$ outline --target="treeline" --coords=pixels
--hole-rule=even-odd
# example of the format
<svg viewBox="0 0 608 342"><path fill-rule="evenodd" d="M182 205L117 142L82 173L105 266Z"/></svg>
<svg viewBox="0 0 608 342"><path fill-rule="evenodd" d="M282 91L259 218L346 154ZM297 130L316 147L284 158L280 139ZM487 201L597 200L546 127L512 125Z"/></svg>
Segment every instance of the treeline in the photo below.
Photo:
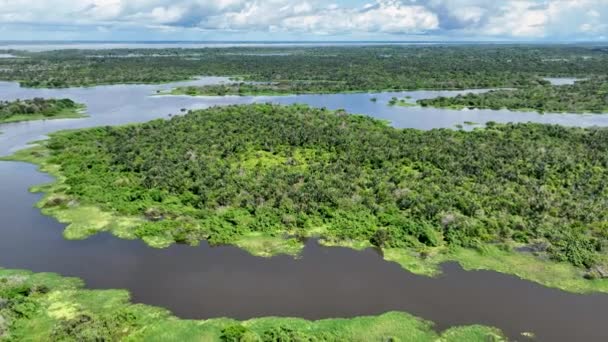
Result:
<svg viewBox="0 0 608 342"><path fill-rule="evenodd" d="M51 118L57 116L64 115L71 111L76 111L82 108L82 106L69 99L54 99L35 98L31 99L10 101L0 101L0 122L13 121L13 119L18 118L26 120L29 118L37 119L46 117Z"/></svg>
<svg viewBox="0 0 608 342"><path fill-rule="evenodd" d="M326 92L415 89L453 89L527 86L547 83L538 76L576 76L605 75L608 55L604 50L585 46L543 45L536 46L496 45L439 46L391 46L259 48L156 49L92 50L69 50L32 53L26 52L10 52L26 58L0 60L0 79L19 81L25 87L51 87L84 86L113 83L150 83L182 80L201 75L226 76L240 76L250 81L271 82L311 82L302 84L307 92L313 86Z"/></svg>
<svg viewBox="0 0 608 342"><path fill-rule="evenodd" d="M281 82L257 83L247 83L243 82L226 84L196 86L178 87L172 90L171 94L177 95L204 96L223 96L228 95L251 96L257 96L266 95L270 96L277 95L306 94L312 94L335 93L344 91L344 82L314 81L297 81L289 82L283 81Z"/></svg>
<svg viewBox="0 0 608 342"><path fill-rule="evenodd" d="M136 229L139 237L168 236L176 241L193 242L206 238L212 243L230 243L250 232L306 234L307 230L323 228L322 237L346 241L369 241L380 247L421 248L446 245L480 248L485 244L510 244L514 242L546 246L540 252L555 259L585 268L605 262L608 243L608 130L600 128L585 129L536 124L488 124L486 129L473 131L396 129L370 118L296 105L286 107L267 104L216 107L173 118L117 128L107 127L54 135L48 145L53 152L51 162L59 164L69 186L68 195L85 202L128 215L146 215L150 221Z"/></svg>
<svg viewBox="0 0 608 342"><path fill-rule="evenodd" d="M578 81L572 85L551 86L547 85L508 90L495 90L484 93L459 95L452 97L441 97L416 101L423 106L447 107L456 108L471 108L504 109L544 112L597 113L608 113L608 78L602 77L595 77L588 80Z"/></svg>

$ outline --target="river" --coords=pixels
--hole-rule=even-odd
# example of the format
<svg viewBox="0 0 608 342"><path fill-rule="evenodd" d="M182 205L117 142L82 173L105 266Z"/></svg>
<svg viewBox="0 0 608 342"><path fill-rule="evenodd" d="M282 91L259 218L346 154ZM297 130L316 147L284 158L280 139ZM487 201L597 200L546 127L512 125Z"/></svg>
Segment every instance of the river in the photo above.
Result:
<svg viewBox="0 0 608 342"><path fill-rule="evenodd" d="M438 331L454 325L479 323L499 327L512 339L526 340L520 333L530 331L541 341L605 341L608 337L608 294L579 295L549 288L511 276L489 271L464 271L455 263L444 264L444 274L436 278L413 275L394 263L387 262L373 249L358 251L335 247L321 247L313 240L308 241L301 258L278 256L271 258L254 257L235 247L209 247L205 242L198 247L177 245L162 250L150 248L140 241L121 240L108 234L101 234L82 241L67 241L60 235L64 227L53 218L44 216L33 205L41 196L26 192L31 185L52 181L49 176L37 172L34 165L0 161L0 263L2 267L54 272L84 279L90 288L123 288L131 291L134 301L164 307L183 318L206 318L226 316L242 319L261 316L296 316L312 319L377 314L392 310L405 311L437 323ZM466 121L481 123L492 120L497 122L528 121L586 126L608 124L608 115L544 114L484 110L460 111L411 107L391 107L386 104L392 96L411 96L412 100L459 93L430 91L372 94L307 95L276 97L212 97L152 96L158 89L169 89L177 85L217 83L222 78L205 78L200 80L162 85L122 85L67 89L24 89L14 83L0 82L0 99L43 97L68 97L87 105L90 118L16 123L0 126L0 155L6 155L51 132L62 129L145 121L179 112L181 108L193 109L225 104L258 102L301 103L335 109L342 108L352 113L366 113L378 118L389 120L394 126L426 129L444 127L451 128Z"/></svg>

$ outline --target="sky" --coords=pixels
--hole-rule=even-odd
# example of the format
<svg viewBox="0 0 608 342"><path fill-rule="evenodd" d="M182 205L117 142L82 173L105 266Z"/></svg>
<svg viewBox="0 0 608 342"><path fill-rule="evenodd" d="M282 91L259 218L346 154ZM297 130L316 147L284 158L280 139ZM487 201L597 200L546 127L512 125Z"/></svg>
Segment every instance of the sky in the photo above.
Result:
<svg viewBox="0 0 608 342"><path fill-rule="evenodd" d="M608 0L0 0L0 40L110 40L127 41L131 40L258 41L353 41L357 40L410 41L500 40L513 41L608 41Z"/></svg>

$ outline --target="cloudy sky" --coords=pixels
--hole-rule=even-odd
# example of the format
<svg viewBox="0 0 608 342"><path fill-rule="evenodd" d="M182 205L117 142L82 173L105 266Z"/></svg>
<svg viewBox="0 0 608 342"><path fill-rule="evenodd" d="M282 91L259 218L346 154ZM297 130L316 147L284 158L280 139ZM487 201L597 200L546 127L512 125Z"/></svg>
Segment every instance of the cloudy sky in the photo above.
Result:
<svg viewBox="0 0 608 342"><path fill-rule="evenodd" d="M561 40L608 40L608 0L0 0L0 40L280 40Z"/></svg>

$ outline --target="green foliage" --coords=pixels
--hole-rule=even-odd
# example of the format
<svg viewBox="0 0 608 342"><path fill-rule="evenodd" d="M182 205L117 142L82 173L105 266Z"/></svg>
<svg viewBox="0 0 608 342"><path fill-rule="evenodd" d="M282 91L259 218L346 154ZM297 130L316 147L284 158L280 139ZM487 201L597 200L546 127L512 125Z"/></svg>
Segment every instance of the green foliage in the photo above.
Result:
<svg viewBox="0 0 608 342"><path fill-rule="evenodd" d="M259 94L366 91L414 89L454 89L528 86L548 83L539 76L577 76L606 75L607 57L605 50L591 46L553 45L524 46L504 45L473 45L443 46L300 47L169 49L70 50L38 52L17 52L22 58L0 60L0 79L19 81L23 86L52 88L117 83L156 83L182 80L202 75L233 76L241 80L263 82L256 85L237 84L228 86L184 89L188 94Z"/></svg>
<svg viewBox="0 0 608 342"><path fill-rule="evenodd" d="M505 340L499 330L483 326L471 326L453 327L441 335L432 330L432 323L404 313L392 312L373 317L357 317L349 319L331 319L312 321L294 318L258 318L240 322L225 318L195 321L178 319L165 310L145 305L129 303L129 293L118 290L82 290L82 282L72 278L65 278L52 274L36 274L24 271L0 269L0 341L205 341L247 342L312 341L378 341L397 338L404 341L436 341L442 339L455 340L452 336L461 336L462 340L472 341Z"/></svg>
<svg viewBox="0 0 608 342"><path fill-rule="evenodd" d="M318 339L304 332L295 330L288 327L280 326L275 326L263 332L261 337L262 341L267 342L291 342L318 341Z"/></svg>
<svg viewBox="0 0 608 342"><path fill-rule="evenodd" d="M232 325L225 328L222 331L221 340L227 342L240 342L249 330L243 326L239 324L235 324L237 325Z"/></svg>
<svg viewBox="0 0 608 342"><path fill-rule="evenodd" d="M214 85L179 87L172 90L170 94L179 95L185 95L194 96L198 95L215 96L235 95L246 96L255 96L266 95L271 96L276 95L305 94L336 93L345 91L346 86L345 82L335 81L302 81L297 80L293 81L288 81L261 83L237 83Z"/></svg>
<svg viewBox="0 0 608 342"><path fill-rule="evenodd" d="M147 217L149 221L135 229L136 237L193 243L206 238L213 244L234 243L253 233L276 236L288 233L301 237L318 230L327 240L370 242L378 246L390 248L451 246L472 248L483 251L483 245L514 241L544 241L549 245L548 255L557 260L588 267L604 260L608 236L603 224L607 220L608 130L600 128L585 129L535 124L488 124L487 129L472 131L394 129L374 119L296 105L286 107L267 104L215 107L174 118L118 128L108 127L55 134L48 143L52 163L59 165L70 198L123 215Z"/></svg>
<svg viewBox="0 0 608 342"><path fill-rule="evenodd" d="M397 106L406 107L417 106L413 103L409 102L405 99L398 99L397 97L393 97L389 100L388 105L391 106Z"/></svg>
<svg viewBox="0 0 608 342"><path fill-rule="evenodd" d="M431 99L417 100L423 106L474 108L500 109L505 108L513 110L526 110L557 113L562 112L581 113L585 112L598 113L604 113L608 111L608 79L604 77L597 77L587 80L579 81L572 85L562 85L556 86L546 85L510 90L496 90L478 94L471 93L454 97L440 97Z"/></svg>
<svg viewBox="0 0 608 342"><path fill-rule="evenodd" d="M0 123L5 122L40 119L45 118L65 117L70 115L76 116L78 110L83 107L68 99L52 99L34 98L30 100L0 101Z"/></svg>

